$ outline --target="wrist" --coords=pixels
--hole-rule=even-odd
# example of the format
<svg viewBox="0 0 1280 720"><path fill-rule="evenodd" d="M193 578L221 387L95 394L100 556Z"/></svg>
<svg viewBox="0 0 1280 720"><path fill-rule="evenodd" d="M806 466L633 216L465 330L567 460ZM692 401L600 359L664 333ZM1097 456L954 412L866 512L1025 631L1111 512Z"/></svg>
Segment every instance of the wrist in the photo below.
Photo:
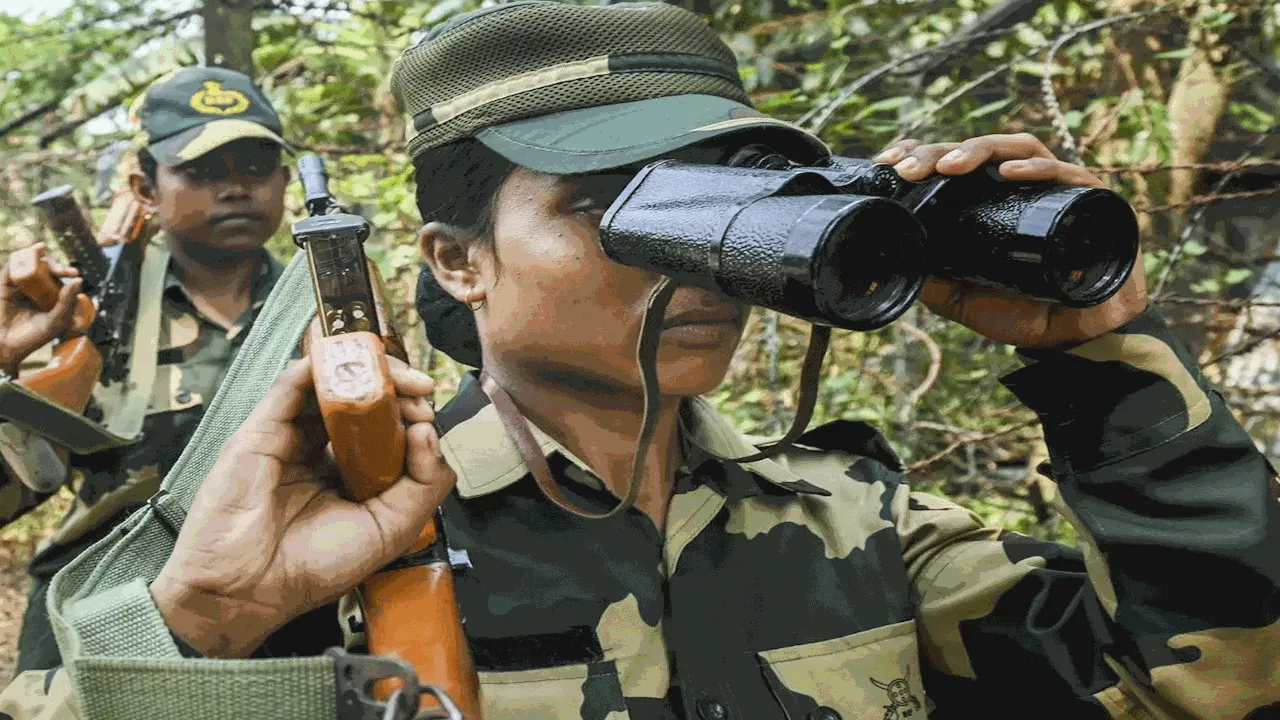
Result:
<svg viewBox="0 0 1280 720"><path fill-rule="evenodd" d="M245 610L241 603L216 593L188 586L163 570L149 587L154 602L166 624L174 634L204 657L225 659L248 658L269 633L262 630L264 625L256 614Z"/></svg>

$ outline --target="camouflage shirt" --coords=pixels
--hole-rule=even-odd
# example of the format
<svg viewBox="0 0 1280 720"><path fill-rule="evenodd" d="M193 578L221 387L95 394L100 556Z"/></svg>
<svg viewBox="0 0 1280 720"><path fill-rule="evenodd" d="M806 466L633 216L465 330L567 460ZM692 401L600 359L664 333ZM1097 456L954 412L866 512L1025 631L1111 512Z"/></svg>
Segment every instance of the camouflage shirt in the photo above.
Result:
<svg viewBox="0 0 1280 720"><path fill-rule="evenodd" d="M715 458L742 456L752 448L703 400L685 407L692 442L662 532L639 510L606 520L584 520L558 509L539 492L488 399L473 381L439 415L441 446L459 481L443 511L456 562L457 588L489 718L619 720L770 718L817 720L960 718L1219 718L1260 720L1280 713L1280 507L1276 474L1153 310L1124 327L1069 351L1026 353L1029 364L1003 381L1042 418L1066 514L1083 531L1080 550L992 528L952 502L914 491L855 423L823 426L777 460L740 465ZM297 619L268 640L258 656L316 654L334 639L334 609L349 646L361 644L359 613L346 601ZM61 670L21 675L0 698L0 710L17 718L73 718L74 695ZM600 510L617 501L583 463L535 428L536 436L566 494L583 506Z"/></svg>

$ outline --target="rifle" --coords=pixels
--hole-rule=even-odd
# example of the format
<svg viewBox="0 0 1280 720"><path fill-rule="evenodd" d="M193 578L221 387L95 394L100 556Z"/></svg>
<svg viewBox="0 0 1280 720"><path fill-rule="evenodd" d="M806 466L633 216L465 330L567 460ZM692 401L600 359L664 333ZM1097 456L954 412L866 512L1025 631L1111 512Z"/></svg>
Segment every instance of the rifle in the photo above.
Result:
<svg viewBox="0 0 1280 720"><path fill-rule="evenodd" d="M31 201L42 210L60 248L83 278L83 292L78 298L71 326L54 348L54 361L45 367L22 376L17 382L34 392L77 413L84 411L97 383L108 385L125 380L138 300L138 286L148 215L128 193L118 193L108 214L113 223L108 229L121 248L109 254L100 246L82 209L75 201L70 185L51 189ZM10 277L18 288L43 312L53 308L60 287L44 259L44 247L36 246L15 252L10 261Z"/></svg>
<svg viewBox="0 0 1280 720"><path fill-rule="evenodd" d="M102 237L123 245L107 254L95 239L86 216L71 195L71 186L62 186L40 195L32 202L42 210L60 248L80 272L84 285L75 302L71 323L55 344L49 364L4 384L2 417L10 422L0 425L0 451L15 477L37 493L52 493L65 481L72 448L80 452L130 442L127 438L113 437L86 416L101 414L91 403L95 386L101 381L108 383L122 381L127 371L127 353L136 306L143 240L149 231L148 215L129 193L117 193L108 214L110 219ZM16 287L41 311L49 312L56 303L61 285L45 261L45 245L40 244L14 252L9 259L9 274Z"/></svg>
<svg viewBox="0 0 1280 720"><path fill-rule="evenodd" d="M292 225L293 241L307 254L319 311L302 348L312 361L315 390L334 455L352 499L362 501L382 493L403 475L406 448L405 430L385 355L408 359L385 304L385 291L378 270L366 258L362 248L372 229L364 218L347 212L329 195L323 162L317 155L304 155L297 164L310 217ZM478 681L462 625L438 510L407 554L363 582L360 588L370 655L407 661L420 678L433 679L439 686L422 685L422 700L399 697L404 687L389 679L373 683L374 693L389 704L444 711L435 717L480 719ZM439 708L426 705L426 695L435 695Z"/></svg>

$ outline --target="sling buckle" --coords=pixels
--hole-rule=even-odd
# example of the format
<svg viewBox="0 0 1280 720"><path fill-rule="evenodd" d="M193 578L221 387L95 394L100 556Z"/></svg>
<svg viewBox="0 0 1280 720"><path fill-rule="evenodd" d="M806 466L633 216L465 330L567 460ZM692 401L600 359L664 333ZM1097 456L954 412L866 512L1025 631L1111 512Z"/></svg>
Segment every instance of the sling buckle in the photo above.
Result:
<svg viewBox="0 0 1280 720"><path fill-rule="evenodd" d="M379 656L353 654L334 646L324 652L334 660L335 685L337 700L337 720L463 720L461 713L447 693L433 685L421 685L414 667L402 660ZM401 680L402 686L394 691L385 704L372 697L372 685L376 680L395 678ZM438 706L417 714L421 695L431 695Z"/></svg>

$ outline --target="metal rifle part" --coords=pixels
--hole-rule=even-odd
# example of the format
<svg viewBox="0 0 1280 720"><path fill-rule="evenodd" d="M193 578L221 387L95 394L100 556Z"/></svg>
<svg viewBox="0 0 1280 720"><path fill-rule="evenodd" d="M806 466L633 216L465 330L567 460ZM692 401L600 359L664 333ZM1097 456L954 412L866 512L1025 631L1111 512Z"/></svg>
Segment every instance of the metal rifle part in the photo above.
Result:
<svg viewBox="0 0 1280 720"><path fill-rule="evenodd" d="M78 269L84 281L84 292L94 299L97 310L96 319L86 335L103 356L104 365L101 382L106 385L124 380L127 375L128 361L138 304L138 287L140 280L143 249L141 242L122 243L106 250L99 246L86 217L74 198L70 185L52 189L36 197L32 202L43 211L47 222L55 234L55 241L74 266Z"/></svg>

